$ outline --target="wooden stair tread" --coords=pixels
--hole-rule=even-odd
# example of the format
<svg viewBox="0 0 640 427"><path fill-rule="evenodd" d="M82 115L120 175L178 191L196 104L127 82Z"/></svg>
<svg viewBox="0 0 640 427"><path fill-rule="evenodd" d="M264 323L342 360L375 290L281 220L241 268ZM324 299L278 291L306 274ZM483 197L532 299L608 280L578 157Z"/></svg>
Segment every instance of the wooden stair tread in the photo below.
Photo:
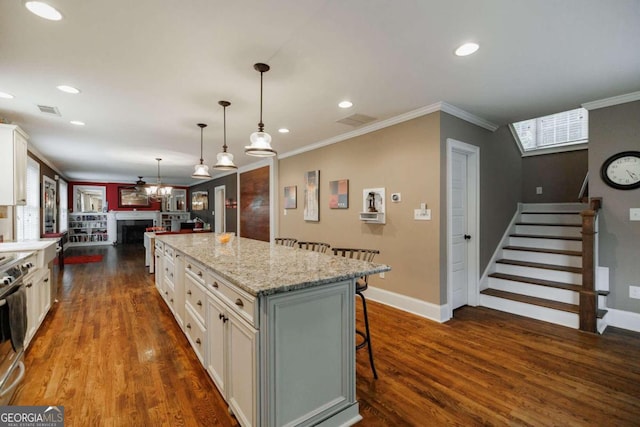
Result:
<svg viewBox="0 0 640 427"><path fill-rule="evenodd" d="M579 285L577 285L547 280L515 275L513 275L502 273L492 273L487 276L500 279L526 283L543 286L550 287L578 292L583 288Z"/></svg>
<svg viewBox="0 0 640 427"><path fill-rule="evenodd" d="M548 264L535 262L523 261L507 259L500 259L496 261L496 263L527 267L537 268L549 270L562 271L579 274L582 273L582 269L578 267L574 267L558 265L554 264Z"/></svg>
<svg viewBox="0 0 640 427"><path fill-rule="evenodd" d="M517 246L506 246L502 248L504 249L520 251L536 252L543 253L556 254L572 256L582 256L582 252L580 251L563 250L555 249L538 248Z"/></svg>
<svg viewBox="0 0 640 427"><path fill-rule="evenodd" d="M523 214L535 214L552 215L556 214L563 215L567 214L570 215L576 215L581 214L582 211L524 211L520 213Z"/></svg>
<svg viewBox="0 0 640 427"><path fill-rule="evenodd" d="M516 233L514 234L510 234L510 237L520 237L529 238L550 239L563 240L578 241L582 241L582 237L562 236L539 235L524 234L520 234Z"/></svg>
<svg viewBox="0 0 640 427"><path fill-rule="evenodd" d="M608 296L610 293L610 291L601 290L597 290L595 291L597 295L606 296Z"/></svg>
<svg viewBox="0 0 640 427"><path fill-rule="evenodd" d="M535 226L548 226L555 227L553 226L564 227L582 227L582 224L573 224L551 223L545 223L525 222L518 222L514 225Z"/></svg>
<svg viewBox="0 0 640 427"><path fill-rule="evenodd" d="M604 309L597 309L597 318L602 319L604 316L608 311Z"/></svg>
<svg viewBox="0 0 640 427"><path fill-rule="evenodd" d="M578 314L579 312L579 306L577 305L559 302L542 298L528 296L489 288L480 292L482 294L510 300L534 305L558 310Z"/></svg>

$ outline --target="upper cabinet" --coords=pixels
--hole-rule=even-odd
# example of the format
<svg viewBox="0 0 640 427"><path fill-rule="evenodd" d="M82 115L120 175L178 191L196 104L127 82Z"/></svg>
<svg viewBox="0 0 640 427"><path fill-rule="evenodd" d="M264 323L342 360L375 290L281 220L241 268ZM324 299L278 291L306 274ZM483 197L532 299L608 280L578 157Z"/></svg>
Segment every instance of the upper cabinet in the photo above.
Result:
<svg viewBox="0 0 640 427"><path fill-rule="evenodd" d="M21 129L15 125L0 124L0 205L26 205L26 182L27 160L27 143L28 135Z"/></svg>

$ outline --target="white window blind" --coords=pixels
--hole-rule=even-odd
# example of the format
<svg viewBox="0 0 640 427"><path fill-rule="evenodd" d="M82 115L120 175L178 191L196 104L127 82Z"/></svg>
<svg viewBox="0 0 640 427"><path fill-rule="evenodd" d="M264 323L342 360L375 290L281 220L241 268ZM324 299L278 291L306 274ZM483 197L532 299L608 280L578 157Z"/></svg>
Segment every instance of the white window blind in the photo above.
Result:
<svg viewBox="0 0 640 427"><path fill-rule="evenodd" d="M66 181L59 179L58 183L59 183L58 189L59 199L59 232L64 232L68 230L68 186Z"/></svg>
<svg viewBox="0 0 640 427"><path fill-rule="evenodd" d="M533 119L519 122L512 124L522 147L525 152L552 147L558 147L580 143L584 143L588 141L588 110L581 108L573 110L567 111Z"/></svg>
<svg viewBox="0 0 640 427"><path fill-rule="evenodd" d="M17 241L25 240L40 239L40 168L39 163L28 156L27 169L26 192L26 205L17 207Z"/></svg>

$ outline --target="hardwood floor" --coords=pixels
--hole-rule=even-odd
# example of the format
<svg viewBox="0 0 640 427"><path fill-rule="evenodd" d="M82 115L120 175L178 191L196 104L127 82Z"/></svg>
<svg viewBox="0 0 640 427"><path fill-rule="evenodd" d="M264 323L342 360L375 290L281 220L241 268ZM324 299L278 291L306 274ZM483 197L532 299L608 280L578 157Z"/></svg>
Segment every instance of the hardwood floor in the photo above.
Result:
<svg viewBox="0 0 640 427"><path fill-rule="evenodd" d="M373 380L365 349L357 353L357 392L364 426L529 425L640 426L640 334L610 328L602 337L487 309L466 307L456 311L454 320L442 325L371 301L369 311L375 360L380 380ZM103 253L102 263L67 265L61 275L58 300L26 354L27 375L12 403L18 405L65 405L67 426L232 426L237 425L154 287L153 276L145 273L142 246L70 248L67 255Z"/></svg>

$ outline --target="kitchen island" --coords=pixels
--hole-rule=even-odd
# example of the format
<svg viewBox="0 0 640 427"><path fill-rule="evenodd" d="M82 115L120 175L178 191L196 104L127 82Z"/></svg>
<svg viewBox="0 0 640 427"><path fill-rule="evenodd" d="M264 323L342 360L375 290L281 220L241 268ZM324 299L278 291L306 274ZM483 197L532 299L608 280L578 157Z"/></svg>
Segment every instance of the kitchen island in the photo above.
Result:
<svg viewBox="0 0 640 427"><path fill-rule="evenodd" d="M352 425L361 419L355 394L355 279L361 276L391 270L388 266L339 257L242 238L233 238L227 243L221 243L217 234L160 235L156 237L156 285L191 344L196 354L229 405L229 409L243 426L293 426L320 425L329 426Z"/></svg>

